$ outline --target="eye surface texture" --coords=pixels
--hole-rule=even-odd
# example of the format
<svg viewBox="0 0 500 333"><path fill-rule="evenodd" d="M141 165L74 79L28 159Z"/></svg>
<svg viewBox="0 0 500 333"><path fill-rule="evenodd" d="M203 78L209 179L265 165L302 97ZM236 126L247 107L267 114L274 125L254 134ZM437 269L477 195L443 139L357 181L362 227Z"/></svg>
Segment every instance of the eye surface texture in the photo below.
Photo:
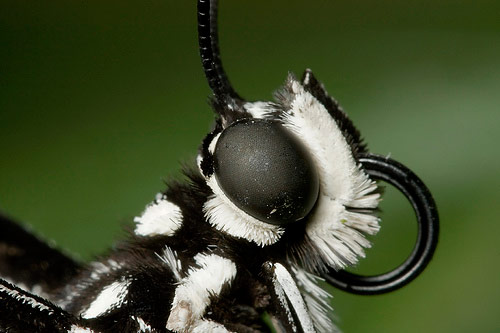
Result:
<svg viewBox="0 0 500 333"><path fill-rule="evenodd" d="M302 219L311 211L317 200L319 189L319 179L315 166L309 153L296 136L284 127L278 121L257 119L245 119L236 122L224 130L218 139L214 153L214 169L217 182L228 198L238 207L250 215L266 223L283 226Z"/></svg>

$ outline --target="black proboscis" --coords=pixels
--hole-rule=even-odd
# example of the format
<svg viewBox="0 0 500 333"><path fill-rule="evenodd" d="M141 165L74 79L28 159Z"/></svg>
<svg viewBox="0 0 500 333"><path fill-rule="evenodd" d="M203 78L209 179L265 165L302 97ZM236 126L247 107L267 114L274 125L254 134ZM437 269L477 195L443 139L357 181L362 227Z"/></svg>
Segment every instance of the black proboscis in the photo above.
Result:
<svg viewBox="0 0 500 333"><path fill-rule="evenodd" d="M363 276L343 271L338 271L331 269L323 275L327 282L338 288L351 293L369 295L386 293L401 288L416 278L425 268L432 258L438 242L439 226L439 219L436 205L429 190L417 175L402 164L392 159L372 154L364 154L359 156L359 161L372 179L381 180L391 184L404 194L411 204L416 215L418 226L418 232L416 244L409 257L399 266L391 271L379 275Z"/></svg>

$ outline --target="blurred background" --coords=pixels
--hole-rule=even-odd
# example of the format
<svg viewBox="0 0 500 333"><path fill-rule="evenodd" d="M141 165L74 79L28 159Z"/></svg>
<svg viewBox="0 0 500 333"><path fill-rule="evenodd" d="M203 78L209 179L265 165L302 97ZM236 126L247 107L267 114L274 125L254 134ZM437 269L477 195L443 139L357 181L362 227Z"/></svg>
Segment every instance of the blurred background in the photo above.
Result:
<svg viewBox="0 0 500 333"><path fill-rule="evenodd" d="M266 100L283 82L289 70L300 76L305 68L311 68L353 119L374 153L389 154L415 171L433 192L439 208L442 229L437 254L426 271L409 286L389 294L377 296L355 296L331 288L338 326L346 332L500 332L499 196L500 55L500 2L483 0L405 1L220 1L220 25L222 60L236 90L249 100ZM207 104L209 90L198 59L195 1L150 0L146 1L45 1L5 0L0 3L0 211L30 225L39 234L82 260L88 260L110 247L124 235L123 230L164 187L163 180L180 176L180 164L193 162L199 144L211 126L213 116ZM409 203L394 190L388 187L383 207L382 229L356 271L363 273L380 273L399 264L410 253L417 231Z"/></svg>

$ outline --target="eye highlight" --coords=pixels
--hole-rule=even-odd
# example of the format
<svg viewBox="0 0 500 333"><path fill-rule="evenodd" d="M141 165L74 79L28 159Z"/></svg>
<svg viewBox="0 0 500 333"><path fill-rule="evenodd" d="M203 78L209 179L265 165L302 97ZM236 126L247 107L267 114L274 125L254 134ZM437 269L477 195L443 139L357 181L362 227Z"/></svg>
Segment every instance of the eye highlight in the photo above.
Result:
<svg viewBox="0 0 500 333"><path fill-rule="evenodd" d="M319 190L319 179L315 166L309 153L300 141L277 121L257 119L244 119L234 123L223 131L217 142L214 153L214 169L217 182L226 195L236 206L255 218L270 224L282 226L299 220L305 217L315 205Z"/></svg>

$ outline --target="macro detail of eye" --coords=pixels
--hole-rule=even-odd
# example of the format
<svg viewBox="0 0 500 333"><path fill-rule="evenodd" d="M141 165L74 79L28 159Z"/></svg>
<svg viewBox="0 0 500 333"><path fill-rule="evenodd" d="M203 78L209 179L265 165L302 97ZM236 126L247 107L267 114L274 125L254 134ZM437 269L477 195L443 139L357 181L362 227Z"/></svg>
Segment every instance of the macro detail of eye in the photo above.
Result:
<svg viewBox="0 0 500 333"><path fill-rule="evenodd" d="M244 119L233 124L224 130L217 141L214 153L214 169L217 182L228 198L238 207L250 215L264 222L275 225L284 225L304 218L313 208L318 196L319 186L318 175L310 155L301 142L288 130L276 121L257 119Z"/></svg>

